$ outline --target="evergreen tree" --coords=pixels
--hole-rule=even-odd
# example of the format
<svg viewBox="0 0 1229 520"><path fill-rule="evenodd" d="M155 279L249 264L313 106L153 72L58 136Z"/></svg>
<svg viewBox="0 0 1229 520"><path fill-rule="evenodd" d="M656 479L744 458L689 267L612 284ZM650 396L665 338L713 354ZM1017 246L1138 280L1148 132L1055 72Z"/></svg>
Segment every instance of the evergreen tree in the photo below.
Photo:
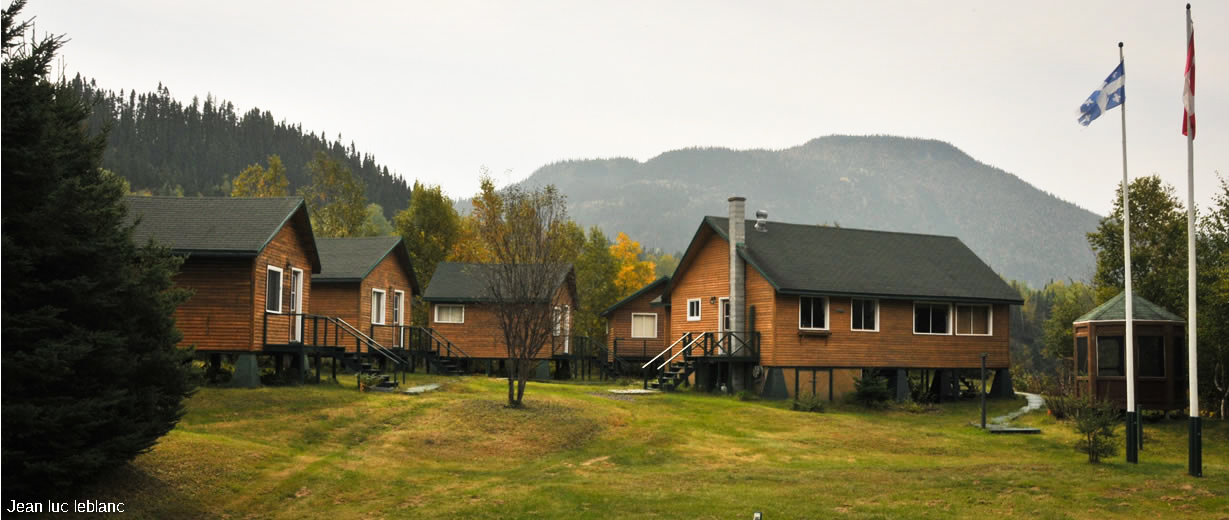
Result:
<svg viewBox="0 0 1229 520"><path fill-rule="evenodd" d="M14 21L25 3L17 0L3 13L2 118L3 236L3 408L3 473L5 500L55 495L151 449L157 439L172 429L183 413L183 400L193 391L189 351L175 348L181 336L174 327L173 311L187 293L173 288L171 278L179 264L167 249L150 244L140 248L133 244L123 201L124 185L99 167L106 135L90 135L85 125L89 108L67 87L50 83L45 76L63 38L44 38L27 45L18 43L30 25Z"/></svg>
<svg viewBox="0 0 1229 520"><path fill-rule="evenodd" d="M619 300L618 290L614 283L619 271L619 263L612 253L609 240L598 227L594 226L589 231L576 263L577 289L580 299L579 307L574 323L575 334L597 338L606 336L605 322L598 314Z"/></svg>

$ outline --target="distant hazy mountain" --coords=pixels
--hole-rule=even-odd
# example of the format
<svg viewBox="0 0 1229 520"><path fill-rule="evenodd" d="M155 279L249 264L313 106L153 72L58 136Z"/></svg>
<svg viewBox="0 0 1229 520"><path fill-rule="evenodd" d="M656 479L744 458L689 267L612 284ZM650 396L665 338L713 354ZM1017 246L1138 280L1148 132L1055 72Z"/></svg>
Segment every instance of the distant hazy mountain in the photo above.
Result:
<svg viewBox="0 0 1229 520"><path fill-rule="evenodd" d="M599 225L609 234L623 230L646 246L677 252L686 247L704 215L725 215L729 195L746 196L748 216L761 209L769 211L769 220L957 236L1005 278L1026 281L1036 287L1052 279L1090 279L1095 261L1084 235L1095 228L1100 216L1041 191L1016 176L977 161L947 143L929 140L879 136L870 137L830 136L784 150L686 149L666 152L646 162L627 159L565 161L542 167L523 182L529 185L555 184L568 198L569 214L584 226Z"/></svg>

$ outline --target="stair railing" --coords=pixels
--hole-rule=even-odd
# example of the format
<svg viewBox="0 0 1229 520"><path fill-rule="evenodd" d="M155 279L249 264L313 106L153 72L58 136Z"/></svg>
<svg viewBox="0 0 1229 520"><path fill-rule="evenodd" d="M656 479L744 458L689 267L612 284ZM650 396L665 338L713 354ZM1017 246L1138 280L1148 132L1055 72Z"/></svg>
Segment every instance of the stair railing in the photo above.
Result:
<svg viewBox="0 0 1229 520"><path fill-rule="evenodd" d="M469 359L470 356L449 340L441 335L432 328L428 327L422 327L434 343L436 353L440 353L440 347L443 348L444 357L459 357Z"/></svg>
<svg viewBox="0 0 1229 520"><path fill-rule="evenodd" d="M709 333L704 333L689 342L675 354L658 366L658 370L662 370L673 362L677 358L687 352L689 352L696 343L706 339Z"/></svg>
<svg viewBox="0 0 1229 520"><path fill-rule="evenodd" d="M641 368L648 368L658 359L671 352L674 346L682 342L690 336L690 333L685 333L662 351L652 358L647 362L643 364Z"/></svg>

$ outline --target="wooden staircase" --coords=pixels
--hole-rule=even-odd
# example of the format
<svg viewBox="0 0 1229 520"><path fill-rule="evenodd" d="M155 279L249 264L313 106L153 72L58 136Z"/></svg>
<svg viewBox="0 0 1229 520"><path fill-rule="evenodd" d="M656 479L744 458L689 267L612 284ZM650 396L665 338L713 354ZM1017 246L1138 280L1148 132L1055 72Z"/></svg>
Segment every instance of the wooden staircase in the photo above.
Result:
<svg viewBox="0 0 1229 520"><path fill-rule="evenodd" d="M673 362L661 372L660 371L657 380L649 382L649 388L670 391L676 390L680 386L687 383L689 377L695 372L696 366L696 361L689 359L683 359L685 360Z"/></svg>

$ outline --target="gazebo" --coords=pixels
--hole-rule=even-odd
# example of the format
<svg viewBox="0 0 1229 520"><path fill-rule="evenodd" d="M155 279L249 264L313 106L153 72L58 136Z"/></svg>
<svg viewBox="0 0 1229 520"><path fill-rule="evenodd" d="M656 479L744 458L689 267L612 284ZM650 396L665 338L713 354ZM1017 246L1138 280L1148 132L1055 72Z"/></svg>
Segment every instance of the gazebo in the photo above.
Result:
<svg viewBox="0 0 1229 520"><path fill-rule="evenodd" d="M1185 384L1187 371L1184 346L1185 320L1138 295L1133 295L1133 306L1135 344L1136 405L1142 409L1170 410L1186 407ZM1097 398L1111 400L1126 409L1125 294L1120 293L1073 322L1076 387L1077 395L1093 395Z"/></svg>

